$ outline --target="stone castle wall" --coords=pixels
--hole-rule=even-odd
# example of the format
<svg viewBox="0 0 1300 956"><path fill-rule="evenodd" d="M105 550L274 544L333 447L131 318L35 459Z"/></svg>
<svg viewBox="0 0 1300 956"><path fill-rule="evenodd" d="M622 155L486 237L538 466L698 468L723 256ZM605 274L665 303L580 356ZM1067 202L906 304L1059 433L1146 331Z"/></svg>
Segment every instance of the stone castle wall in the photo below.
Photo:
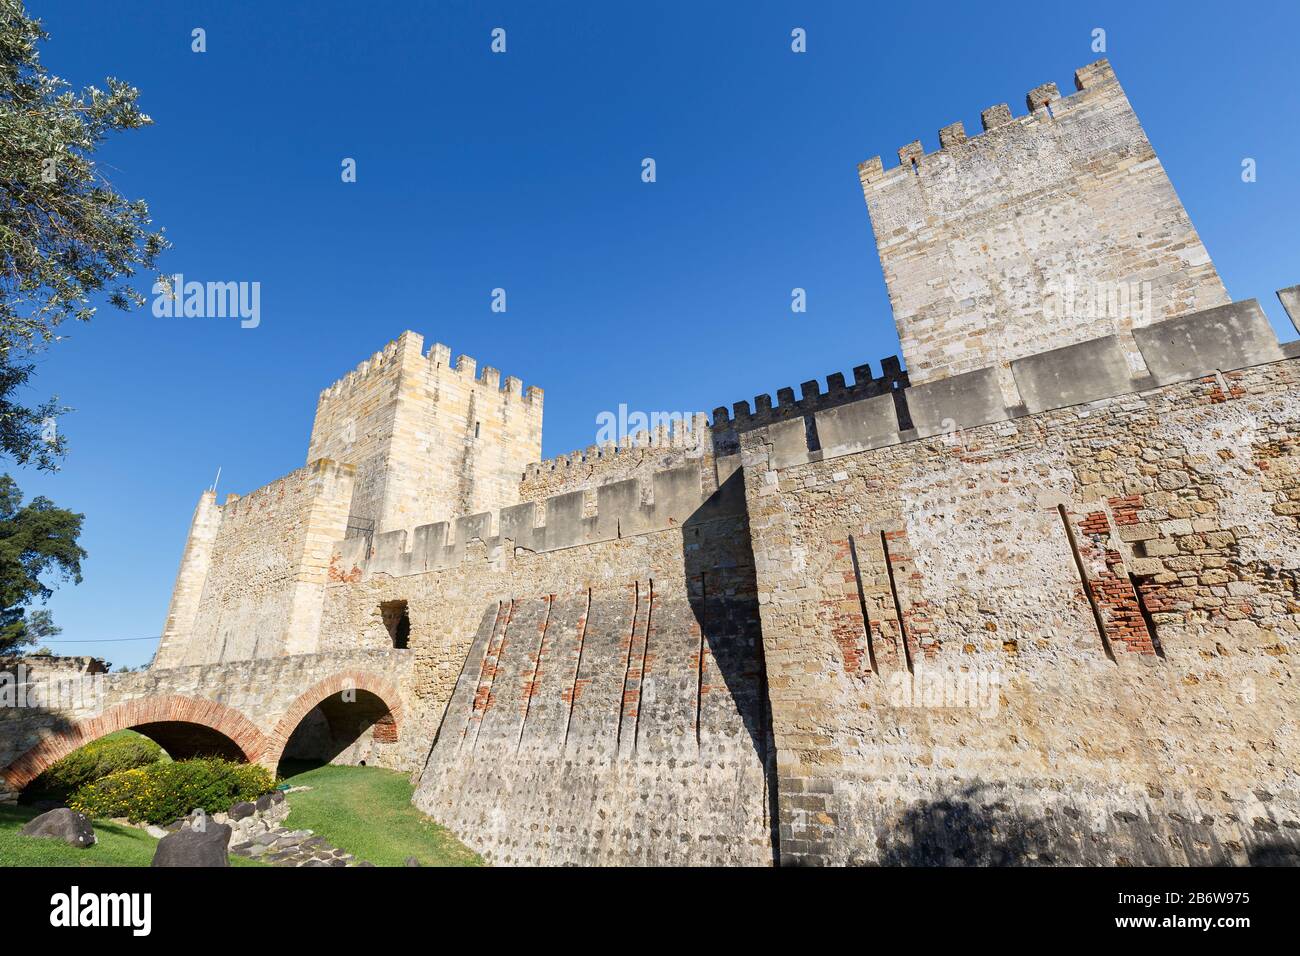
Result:
<svg viewBox="0 0 1300 956"><path fill-rule="evenodd" d="M492 861L506 863L659 862L771 863L773 850L768 823L770 757L752 565L737 483L711 496L701 490L697 472L685 467L657 486L654 505L644 506L634 480L602 495L602 507L593 518L548 503L546 524L492 534L488 523L458 523L453 544L435 546L419 528L409 552L396 535L369 556L343 543L327 593L322 637L332 649L381 647L390 640L379 608L396 600L407 603L418 709L429 718L423 732L436 741L418 787L415 803Z"/></svg>
<svg viewBox="0 0 1300 956"><path fill-rule="evenodd" d="M774 398L769 392L714 409L712 424L702 412L693 416L691 423L676 419L670 430L666 425L625 436L621 444L605 443L527 466L519 490L521 501L541 501L547 497L578 491L587 491L586 514L594 514L596 505L595 488L616 482L637 478L647 488L655 473L689 466L698 468L705 491L717 490L740 466L740 434L768 425L797 419L804 420L816 413L872 397L890 394L907 387L910 379L895 356L882 361L880 376L874 376L868 363L853 367L850 382L839 371L826 376L826 389L816 379L802 382L797 397L794 387L777 388Z"/></svg>
<svg viewBox="0 0 1300 956"><path fill-rule="evenodd" d="M690 465L697 467L706 492L716 490L718 483L715 461L713 435L706 415L696 414L690 421L680 418L667 425L626 435L620 443L608 442L547 460L528 464L522 475L519 486L519 501L540 502L549 497L577 491L592 491L601 485L632 479L642 481L645 487L655 473ZM594 495L588 495L587 512L594 513L595 503Z"/></svg>
<svg viewBox="0 0 1300 956"><path fill-rule="evenodd" d="M886 437L868 415L853 418L859 441L826 446L827 418L819 451L773 427L744 436L745 477L778 761L781 862L973 864L977 863L1238 864L1294 859L1300 839L1300 795L1292 772L1300 742L1294 719L1300 694L1290 662L1300 646L1300 548L1295 519L1300 510L1300 364L1281 360L1227 373L1190 368L1183 381L1079 403L1062 391L1041 412L919 438L915 430ZM1147 347L1151 366L1177 358Z"/></svg>
<svg viewBox="0 0 1300 956"><path fill-rule="evenodd" d="M919 140L899 150L900 166L885 171L878 156L858 168L908 369L914 384L980 368L999 367L1002 383L1009 386L1008 361L1108 334L1117 334L1136 371L1142 361L1128 333L1133 326L1227 303L1228 297L1211 260L1107 61L1103 60L1075 73L1079 92L1063 98L1052 83L1028 93L1029 116L1013 117L1005 103L983 111L984 134L968 138L959 122L940 131L941 149L925 154ZM1085 304L1095 291L1107 303L1115 295L1117 316ZM1149 283L1150 300L1138 301L1144 283Z"/></svg>
<svg viewBox="0 0 1300 956"><path fill-rule="evenodd" d="M322 597L332 549L345 532L348 504L353 495L353 467L322 459L241 498L233 495L217 510L206 492L199 504L174 594L166 632L153 666L161 668L314 652L317 645Z"/></svg>

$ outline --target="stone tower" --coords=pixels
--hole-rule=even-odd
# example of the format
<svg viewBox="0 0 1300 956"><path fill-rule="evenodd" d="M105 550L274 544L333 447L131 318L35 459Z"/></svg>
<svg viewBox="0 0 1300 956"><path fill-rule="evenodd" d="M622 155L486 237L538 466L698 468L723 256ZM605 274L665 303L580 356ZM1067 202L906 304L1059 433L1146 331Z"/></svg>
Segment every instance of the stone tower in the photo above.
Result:
<svg viewBox="0 0 1300 956"><path fill-rule="evenodd" d="M1076 93L1064 98L1052 82L1027 94L1028 115L1015 118L1005 103L982 111L983 134L968 138L960 122L939 130L940 149L927 155L918 140L898 150L900 166L885 171L878 156L858 166L911 383L922 384L980 368L997 367L1005 395L1011 397L1009 361L1106 335L1117 335L1134 373L1146 370L1130 330L1230 301L1212 262L1106 59L1075 71Z"/></svg>
<svg viewBox="0 0 1300 956"><path fill-rule="evenodd" d="M517 504L520 479L527 465L541 458L543 391L532 385L524 392L521 380L512 376L501 382L499 370L485 366L477 376L475 360L461 354L453 367L450 348L438 343L423 355L423 337L409 330L347 376L326 389L319 398L307 460L327 458L356 465L356 478L348 517L355 533L358 527L382 533Z"/></svg>

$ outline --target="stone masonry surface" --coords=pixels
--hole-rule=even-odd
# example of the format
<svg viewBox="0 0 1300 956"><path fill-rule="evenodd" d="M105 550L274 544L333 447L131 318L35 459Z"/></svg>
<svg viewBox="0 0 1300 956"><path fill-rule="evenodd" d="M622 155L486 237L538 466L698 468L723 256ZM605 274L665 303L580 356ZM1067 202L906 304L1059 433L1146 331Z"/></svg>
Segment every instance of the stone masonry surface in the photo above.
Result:
<svg viewBox="0 0 1300 956"><path fill-rule="evenodd" d="M1054 862L1207 864L1294 860L1300 805L1296 779L1298 698L1290 662L1300 646L1296 513L1300 513L1300 367L1284 362L866 452L775 468L761 432L746 438L745 474L779 770L782 862L939 863Z"/></svg>

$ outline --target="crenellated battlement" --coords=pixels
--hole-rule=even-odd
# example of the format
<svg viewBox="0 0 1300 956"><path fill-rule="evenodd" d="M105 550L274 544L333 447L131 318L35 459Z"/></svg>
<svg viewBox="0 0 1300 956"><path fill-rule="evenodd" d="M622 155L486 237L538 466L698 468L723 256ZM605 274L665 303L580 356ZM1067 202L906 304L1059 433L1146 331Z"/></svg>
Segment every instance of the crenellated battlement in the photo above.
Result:
<svg viewBox="0 0 1300 956"><path fill-rule="evenodd" d="M1149 372L1135 375L1116 337L1107 336L1011 361L1016 393L1014 402L1005 401L996 368L989 367L814 412L812 429L802 418L771 424L767 431L771 468L783 468L919 439L943 435L1028 415L1079 405L1283 360L1291 351L1284 351L1259 303L1253 299L1175 317L1133 332Z"/></svg>
<svg viewBox="0 0 1300 956"><path fill-rule="evenodd" d="M216 506L222 520L231 519L260 510L276 506L286 496L286 489L299 485L310 485L317 489L333 489L336 482L344 482L348 488L355 477L355 466L324 458L319 458L285 476L261 486L242 496L232 492L227 495L224 503Z"/></svg>
<svg viewBox="0 0 1300 956"><path fill-rule="evenodd" d="M380 377L396 373L405 361L424 361L436 369L445 369L458 375L467 383L485 390L499 392L504 397L514 397L527 404L541 406L544 393L540 387L531 384L525 391L521 378L507 375L502 381L501 371L491 366L483 366L480 371L476 358L461 354L452 362L453 350L443 343L435 343L423 354L423 336L408 329L345 376L332 384L320 393L320 401L329 401L339 398Z"/></svg>
<svg viewBox="0 0 1300 956"><path fill-rule="evenodd" d="M608 441L528 465L523 473L526 479L539 477L545 473L625 457L631 452L649 449L662 449L668 451L692 451L708 448L711 441L710 425L705 413L696 413L690 420L676 414L670 417L670 423L659 423L654 429L641 429L626 435L617 443Z"/></svg>
<svg viewBox="0 0 1300 956"><path fill-rule="evenodd" d="M813 413L870 397L891 393L908 385L908 375L895 355L882 360L880 376L873 376L871 366L865 363L853 368L851 384L838 372L827 375L825 390L816 379L802 382L797 399L792 386L777 389L775 403L771 394L760 394L753 399L734 402L730 409L722 405L713 410L712 424L704 413L696 413L690 422L679 416L672 418L671 427L665 423L624 436L620 443L605 442L528 465L523 474L524 482L530 482L558 472L572 472L582 468L617 467L624 458L662 452L661 466L666 467L675 459L717 453L725 456L735 453L737 433L794 418L802 419Z"/></svg>
<svg viewBox="0 0 1300 956"><path fill-rule="evenodd" d="M375 353L368 359L358 364L356 368L321 391L318 402L329 401L340 397L383 376L395 374L400 363L399 358L412 349L418 354L423 338L416 333L407 331Z"/></svg>
<svg viewBox="0 0 1300 956"><path fill-rule="evenodd" d="M1075 71L1074 78L1076 92L1063 98L1055 82L1048 82L1032 89L1025 96L1028 114L1017 118L1007 103L995 104L981 111L982 133L968 136L963 122L958 121L941 128L938 133L939 149L927 153L920 139L899 148L897 152L899 166L885 170L880 155L859 164L859 176L864 189L887 176L923 175L927 165L926 160L955 149L986 148L988 144L981 137L1014 122L1026 127L1055 119L1057 113L1078 107L1094 91L1106 84L1118 81L1108 60L1104 58Z"/></svg>
<svg viewBox="0 0 1300 956"><path fill-rule="evenodd" d="M469 542L480 541L490 559L499 559L506 542L527 552L543 553L663 531L702 522L740 515L744 512L743 488L738 475L714 492L703 485L699 468L687 466L656 472L647 479L633 478L601 485L595 489L596 509L589 515L585 490L574 491L489 512L462 516L449 521L417 526L409 538L404 528L373 536L373 542L363 537L347 538L335 543L331 580L351 582L377 574L400 576L455 566L465 559Z"/></svg>
<svg viewBox="0 0 1300 956"><path fill-rule="evenodd" d="M747 430L869 397L885 394L907 386L909 379L898 358L893 356L881 360L881 376L873 376L869 363L852 368L853 384L847 384L843 373L832 373L827 376L825 392L817 379L802 382L798 399L792 387L777 389L775 405L770 394L754 396L752 408L748 400L735 401L729 410L724 406L715 407L712 426L715 431L732 429Z"/></svg>
<svg viewBox="0 0 1300 956"><path fill-rule="evenodd" d="M464 354L459 355L452 363L452 348L442 343L435 343L428 352L427 360L435 368L443 368L456 373L469 384L486 390L499 392L503 395L517 398L528 404L541 405L544 393L542 389L532 384L525 390L521 379L515 376L507 376L502 380L500 370L490 366L482 366L481 371L476 359Z"/></svg>

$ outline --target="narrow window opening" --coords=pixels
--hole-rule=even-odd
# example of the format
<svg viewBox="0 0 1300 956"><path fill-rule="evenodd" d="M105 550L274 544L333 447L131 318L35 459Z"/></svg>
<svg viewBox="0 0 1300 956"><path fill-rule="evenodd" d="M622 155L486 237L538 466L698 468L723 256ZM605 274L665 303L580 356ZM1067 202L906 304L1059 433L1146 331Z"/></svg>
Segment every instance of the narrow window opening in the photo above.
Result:
<svg viewBox="0 0 1300 956"><path fill-rule="evenodd" d="M816 424L816 418L812 415L806 415L804 418L806 443L809 450L813 452L821 450L819 436Z"/></svg>
<svg viewBox="0 0 1300 956"><path fill-rule="evenodd" d="M474 437L477 439L480 435L480 422L475 422L474 431Z"/></svg>
<svg viewBox="0 0 1300 956"><path fill-rule="evenodd" d="M380 606L382 620L392 642L392 646L397 649L407 649L409 645L410 623L406 600L383 602Z"/></svg>

